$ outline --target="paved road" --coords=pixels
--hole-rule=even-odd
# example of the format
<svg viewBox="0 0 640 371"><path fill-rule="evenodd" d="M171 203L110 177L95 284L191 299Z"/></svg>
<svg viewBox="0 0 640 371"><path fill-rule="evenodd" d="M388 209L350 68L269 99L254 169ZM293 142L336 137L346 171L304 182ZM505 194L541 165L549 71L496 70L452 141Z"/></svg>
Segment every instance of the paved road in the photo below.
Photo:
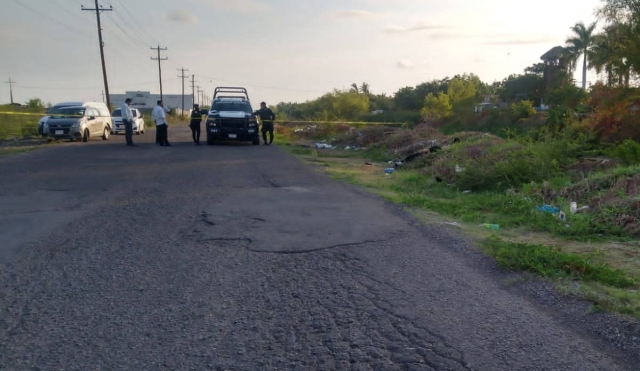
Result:
<svg viewBox="0 0 640 371"><path fill-rule="evenodd" d="M419 226L407 215L373 197L337 183L307 167L274 146L195 146L189 142L186 128L170 128L174 148L161 148L151 144L153 133L133 138L141 145L127 149L121 136L107 142L73 143L0 160L0 260L0 369L15 370L564 370L624 370L625 360L567 327L522 296L515 295L464 251L449 232Z"/></svg>

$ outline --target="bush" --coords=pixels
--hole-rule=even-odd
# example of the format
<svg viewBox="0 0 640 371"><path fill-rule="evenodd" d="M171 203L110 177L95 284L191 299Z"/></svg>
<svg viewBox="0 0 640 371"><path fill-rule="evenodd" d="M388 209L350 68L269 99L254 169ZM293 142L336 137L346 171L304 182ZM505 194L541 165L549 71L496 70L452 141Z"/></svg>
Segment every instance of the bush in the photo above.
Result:
<svg viewBox="0 0 640 371"><path fill-rule="evenodd" d="M510 107L510 112L514 120L526 119L532 116L536 113L536 110L534 109L533 102L529 100L525 100L517 103L513 103Z"/></svg>
<svg viewBox="0 0 640 371"><path fill-rule="evenodd" d="M484 136L477 140L466 140L462 146L456 146L437 156L433 165L434 174L455 183L458 189L481 191L502 191L509 188L518 189L524 184L532 182L540 182L560 176L563 169L572 164L575 160L577 153L582 149L582 145L564 140L557 140L544 142L505 140L492 136Z"/></svg>
<svg viewBox="0 0 640 371"><path fill-rule="evenodd" d="M632 140L628 139L621 144L616 147L613 151L613 155L618 158L626 165L633 165L640 164L640 144Z"/></svg>

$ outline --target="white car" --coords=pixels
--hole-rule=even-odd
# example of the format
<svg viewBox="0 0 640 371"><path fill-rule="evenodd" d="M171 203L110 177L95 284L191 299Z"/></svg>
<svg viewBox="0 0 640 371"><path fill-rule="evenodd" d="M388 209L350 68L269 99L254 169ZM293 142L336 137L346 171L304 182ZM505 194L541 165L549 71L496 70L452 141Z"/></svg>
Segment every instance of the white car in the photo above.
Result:
<svg viewBox="0 0 640 371"><path fill-rule="evenodd" d="M137 135L145 133L145 125L142 113L136 108L131 108L132 113L134 118L132 130ZM112 134L125 134L126 130L121 116L121 111L119 107L113 111L111 115L113 119L114 124L112 128Z"/></svg>

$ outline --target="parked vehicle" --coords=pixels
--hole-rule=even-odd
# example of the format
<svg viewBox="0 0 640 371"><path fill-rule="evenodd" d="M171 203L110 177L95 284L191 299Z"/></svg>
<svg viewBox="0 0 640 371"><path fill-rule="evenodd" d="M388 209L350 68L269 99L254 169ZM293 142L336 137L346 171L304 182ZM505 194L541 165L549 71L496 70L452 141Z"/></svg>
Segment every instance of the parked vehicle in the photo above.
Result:
<svg viewBox="0 0 640 371"><path fill-rule="evenodd" d="M38 126L38 134L43 136L44 137L48 136L48 131L43 130L44 126L47 121L49 117L48 114L54 110L55 110L62 107L69 106L79 106L83 105L83 102L77 101L73 102L64 102L58 103L46 110L47 116L42 117L39 121Z"/></svg>
<svg viewBox="0 0 640 371"><path fill-rule="evenodd" d="M67 107L62 107L52 110L44 127L51 138L59 139L80 140L87 143L91 138L100 137L104 140L108 140L110 135L112 125L112 121L110 115L104 115L97 107L91 106L71 106Z"/></svg>
<svg viewBox="0 0 640 371"><path fill-rule="evenodd" d="M217 140L246 141L250 141L255 145L259 145L258 121L251 106L246 88L236 87L216 87L210 110L207 115L206 122L207 144L212 146ZM234 95L220 95L225 93L236 94Z"/></svg>
<svg viewBox="0 0 640 371"><path fill-rule="evenodd" d="M117 108L111 113L113 124L111 134L125 134L126 130L121 116L121 109ZM131 108L132 113L134 118L133 123L133 132L137 135L145 133L145 125L142 113L136 108Z"/></svg>
<svg viewBox="0 0 640 371"><path fill-rule="evenodd" d="M58 116L63 108L68 107L76 107L91 108L94 114L95 119L109 128L109 134L114 123L113 122L108 108L105 103L99 102L62 102L51 107L47 112L48 115L44 117L39 121L42 122L42 129L38 131L41 132L44 137L53 137L58 139L58 136L52 134L51 127L49 121L52 116ZM81 133L80 137L68 138L74 140L83 138Z"/></svg>

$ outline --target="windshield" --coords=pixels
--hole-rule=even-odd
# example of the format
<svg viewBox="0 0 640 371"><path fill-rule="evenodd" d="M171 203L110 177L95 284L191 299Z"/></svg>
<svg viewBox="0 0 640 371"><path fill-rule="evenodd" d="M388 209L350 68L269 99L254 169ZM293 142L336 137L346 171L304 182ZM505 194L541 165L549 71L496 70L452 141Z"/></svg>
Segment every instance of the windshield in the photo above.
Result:
<svg viewBox="0 0 640 371"><path fill-rule="evenodd" d="M121 110L119 109L117 109L113 111L111 116L114 117L120 117L121 115Z"/></svg>
<svg viewBox="0 0 640 371"><path fill-rule="evenodd" d="M212 110L219 111L242 111L250 114L253 113L252 109L249 103L245 101L225 101L223 102L217 102L213 104Z"/></svg>
<svg viewBox="0 0 640 371"><path fill-rule="evenodd" d="M51 118L61 118L80 117L84 116L85 112L85 108L80 107L76 108L70 107L64 107L60 108L52 109L52 112L50 114Z"/></svg>

